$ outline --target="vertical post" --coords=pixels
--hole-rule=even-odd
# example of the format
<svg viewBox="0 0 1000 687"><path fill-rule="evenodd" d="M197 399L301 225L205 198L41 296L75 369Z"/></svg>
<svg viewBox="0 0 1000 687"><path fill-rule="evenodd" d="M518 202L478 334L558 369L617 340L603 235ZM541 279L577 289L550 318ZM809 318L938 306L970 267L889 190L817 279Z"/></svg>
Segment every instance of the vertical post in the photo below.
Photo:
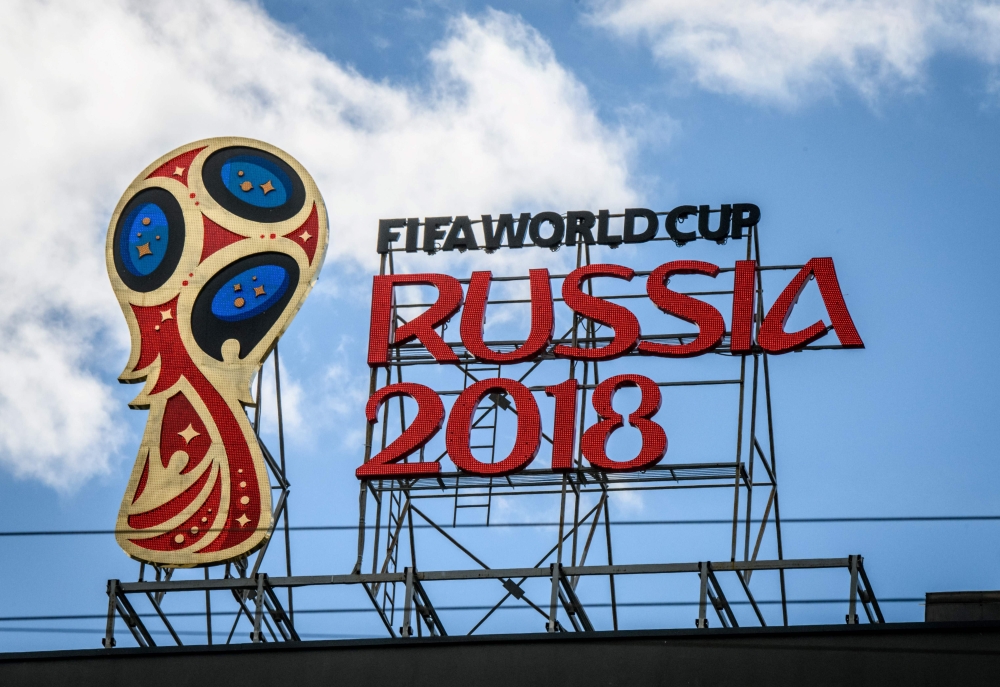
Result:
<svg viewBox="0 0 1000 687"><path fill-rule="evenodd" d="M768 357L765 352L762 356L763 360L765 389L765 396L768 418L769 445L771 462L771 469L774 480L774 496L775 526L777 545L778 560L783 560L783 546L781 530L780 507L777 485L777 472L770 390L768 363ZM782 606L783 622L784 626L788 626L788 616L784 569L779 570L780 589Z"/></svg>
<svg viewBox="0 0 1000 687"><path fill-rule="evenodd" d="M257 372L257 386L255 399L256 401L253 426L255 434L259 437L260 431L260 420L262 412L261 403L262 384L263 362Z"/></svg>
<svg viewBox="0 0 1000 687"><path fill-rule="evenodd" d="M567 480L567 475L564 473L562 477L560 512L557 546L557 564L561 565L562 560L564 533ZM558 575L553 572L552 581L552 586L549 619L547 625L547 632L556 632L556 622L558 587Z"/></svg>
<svg viewBox="0 0 1000 687"><path fill-rule="evenodd" d="M212 617L211 612L211 603L210 590L206 589L205 593L206 601L206 619L207 641L208 645L213 645ZM205 579L209 580L209 568L205 566Z"/></svg>
<svg viewBox="0 0 1000 687"><path fill-rule="evenodd" d="M404 569L405 579L405 590L404 609L402 625L400 629L400 633L401 637L411 637L413 633L410 623L414 589L413 578L413 569L410 565Z"/></svg>
<svg viewBox="0 0 1000 687"><path fill-rule="evenodd" d="M739 494L740 464L742 453L742 438L745 388L746 355L742 353L741 357L739 391L739 400L735 472L734 483L734 504L731 549L731 561L736 561L736 556L738 529ZM747 260L750 260L751 248L750 242L748 239L747 248ZM751 439L750 450L750 459L752 465L754 448ZM747 541L749 537L749 516L748 514L747 531Z"/></svg>
<svg viewBox="0 0 1000 687"><path fill-rule="evenodd" d="M381 528L382 498L384 481L378 480L378 490L372 492L375 497L375 503L376 507L373 542L372 571L373 574L377 572L379 543ZM363 501L367 501L366 489L363 482L362 491ZM360 558L356 569L356 573L361 573ZM359 525L364 529L365 525L364 515Z"/></svg>
<svg viewBox="0 0 1000 687"><path fill-rule="evenodd" d="M858 591L858 555L850 555L848 559L848 565L850 572L850 584L849 607L847 618L847 624L852 625L857 624L857 617L856 610Z"/></svg>
<svg viewBox="0 0 1000 687"><path fill-rule="evenodd" d="M778 560L783 560L783 546L781 530L780 507L777 483L778 483L773 420L770 387L768 357L766 351L762 356L764 376L765 398L770 458L773 481L773 496L775 515L775 526ZM761 271L757 269L757 314L756 321L758 332L762 323L763 313L763 289ZM787 600L784 569L779 569L780 592L782 609L783 625L788 626L788 617ZM754 252L758 267L761 263L758 226L753 226L752 232Z"/></svg>
<svg viewBox="0 0 1000 687"><path fill-rule="evenodd" d="M744 560L749 560L749 547L752 511L752 497L756 438L755 432L756 427L758 385L758 369L759 361L758 356L754 354L752 386L751 411L748 459L749 464L748 469L747 501L746 506L745 543Z"/></svg>
<svg viewBox="0 0 1000 687"><path fill-rule="evenodd" d="M253 629L251 637L253 643L262 643L261 626L263 610L264 585L265 573L256 573L257 585L255 603L255 609Z"/></svg>
<svg viewBox="0 0 1000 687"><path fill-rule="evenodd" d="M113 648L116 644L114 637L116 604L117 596L117 588L119 581L116 579L109 579L107 586L107 590L109 601L106 630L106 634L102 641L102 645L107 649Z"/></svg>
<svg viewBox="0 0 1000 687"><path fill-rule="evenodd" d="M557 605L559 590L559 581L561 570L561 564L557 562L550 564L551 578L552 582L550 604L550 610L549 619L547 625L547 632L555 632L558 624L556 616L557 612Z"/></svg>
<svg viewBox="0 0 1000 687"><path fill-rule="evenodd" d="M613 567L612 543L611 536L609 512L608 499L606 498L604 502L605 518L605 524L607 543L608 565ZM613 574L609 575L610 585L611 611L612 611L613 629L617 631L618 627L616 599L615 580Z"/></svg>
<svg viewBox="0 0 1000 687"><path fill-rule="evenodd" d="M579 488L574 488L574 506L571 559L575 566L577 548L580 493ZM586 324L583 323L583 318L574 313L573 318L572 346L577 347L580 341L579 327L584 324L584 338L586 338ZM583 264L583 242L579 242L577 246L576 267L580 268ZM571 359L569 378L575 378L575 360ZM557 562L562 563L562 548L560 544L560 554ZM587 363L584 361L584 373L586 376ZM563 488L565 492L566 478L564 474ZM560 531L560 543L562 536L562 531Z"/></svg>
<svg viewBox="0 0 1000 687"><path fill-rule="evenodd" d="M412 569L415 570L417 566L415 547L414 527L413 523L412 508L408 508L407 512L410 547L410 556ZM404 492L406 496L406 503L410 503L410 496L408 492ZM418 629L419 627L419 618L418 620Z"/></svg>
<svg viewBox="0 0 1000 687"><path fill-rule="evenodd" d="M351 574L360 574L363 560L366 528L367 482L363 479L360 483L359 506L359 522L357 559ZM371 423L366 423L363 463L367 463L370 459L371 455L374 427ZM369 397L375 393L377 382L377 368L372 368L370 374ZM380 262L380 275L384 275L386 266L386 255L382 254ZM377 548L372 557L377 559ZM377 528L380 523L376 523Z"/></svg>
<svg viewBox="0 0 1000 687"><path fill-rule="evenodd" d="M280 381L280 373L278 344L276 340L273 354L276 391L277 420L280 463L283 481L288 484L286 468L286 462L283 429L283 420ZM292 577L290 541L289 505L286 497L283 515L283 524L285 544L286 572L287 576ZM288 601L288 611L290 622L294 623L293 589L290 585L287 589Z"/></svg>
<svg viewBox="0 0 1000 687"><path fill-rule="evenodd" d="M556 562L550 566L552 572L549 616L546 628L547 632L555 632L558 626L557 617L557 606L559 587L559 574L562 561L565 519L566 499L566 493L568 481L568 475L564 473L561 480L561 491L559 524L557 542L557 555ZM572 345L576 347L579 339L578 331L581 320L580 316L574 312L573 316L572 339ZM570 358L568 378L575 378L575 361ZM576 264L577 269L581 266L582 254L581 247L578 243L577 249Z"/></svg>
<svg viewBox="0 0 1000 687"><path fill-rule="evenodd" d="M735 561L736 555L738 527L739 493L740 467L742 448L742 431L745 384L746 356L741 356L739 391L739 401L735 473L734 480L734 503L731 550L731 561Z"/></svg>
<svg viewBox="0 0 1000 687"><path fill-rule="evenodd" d="M699 606L699 616L696 622L696 627L705 630L708 626L707 616L706 612L708 587L708 562L703 561L699 563L700 579Z"/></svg>

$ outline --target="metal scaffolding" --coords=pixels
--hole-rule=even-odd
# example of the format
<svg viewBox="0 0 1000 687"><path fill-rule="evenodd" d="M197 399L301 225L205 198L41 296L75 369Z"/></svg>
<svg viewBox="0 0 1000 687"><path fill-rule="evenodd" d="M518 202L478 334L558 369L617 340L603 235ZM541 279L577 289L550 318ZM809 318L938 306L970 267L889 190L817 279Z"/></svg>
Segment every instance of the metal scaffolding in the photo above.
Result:
<svg viewBox="0 0 1000 687"><path fill-rule="evenodd" d="M578 441L588 423L588 397L612 363L555 359L550 348L534 362L505 367L476 360L459 341L447 341L460 362L443 366L418 342L393 347L388 367L371 369L369 395L390 384L430 377L441 398L455 398L472 383L506 374L541 395L546 385L536 383L552 365L568 365L568 378L579 380L573 469L561 473L538 467L500 477L474 476L452 467L446 451L422 447L416 460L442 462L441 473L420 477L361 481L356 561L350 574L293 577L291 573L280 391L277 384L280 462L268 461L281 493L275 512L275 524L283 514L287 575L275 578L259 571L266 545L253 560L225 566L223 577L201 580L170 580L170 571L156 571L156 581L110 582L106 646L112 647L116 612L141 646L154 643L127 595L145 594L178 645L180 641L160 607L164 593L201 591L220 590L231 592L242 616L253 626L252 641L297 641L292 612L292 588L319 585L361 585L389 636L448 635L428 589L439 599L463 581L496 580L500 597L486 614L462 632L476 633L504 603L525 604L535 611L526 630L569 631L619 630L616 577L683 573L698 576L698 628L708 628L710 611L724 628L740 624L719 579L731 574L730 593L742 594L753 611L751 623L767 625L750 586L755 571L777 571L783 625L789 624L785 571L809 569L844 569L850 578L845 599L847 624L858 623L858 600L869 623L885 622L859 555L813 559L784 559L768 354L755 346L749 354L731 353L729 331L711 354L730 372L696 379L653 379L660 388L725 387L736 391L733 453L709 462L671 462L671 456L641 472L608 472L585 465ZM728 560L616 564L615 528L609 503L627 493L705 490L732 494L732 524L727 543ZM498 501L524 497L550 506L558 497L559 523L552 531L549 550L527 566L518 551L504 553L519 560L496 567L485 561L483 538L474 546L459 541L455 525L474 517L487 533L499 526L492 513ZM471 448L479 460L493 464L504 457L497 448L510 438L509 423L516 423L517 410L510 397L496 391L482 399L472 421ZM379 423L366 425L364 462L386 446L408 426L403 397L383 405ZM561 336L552 342L593 349L611 340L596 322L571 313ZM418 553L417 528L439 537L437 546L448 548L475 564L469 569L437 569ZM746 234L746 259L757 263L755 325L759 330L764 312L764 272L799 270L803 265L762 266L757 226ZM578 592L581 579L606 579L611 615L609 624L596 621ZM403 325L432 304L393 300L392 325ZM692 342L698 332L658 332L643 325L642 340L676 343ZM652 377L655 364L634 352L619 360L631 361L632 369ZM530 598L524 583L541 578L548 580L547 598ZM506 297L487 300L492 308L526 306L529 298ZM382 256L380 274L395 274L400 248ZM504 338L484 342L499 353L512 350L523 342ZM576 267L592 264L591 245L576 245ZM493 278L512 290L529 280L526 274ZM682 292L697 297L731 296L733 288ZM599 297L612 301L639 298L634 292L603 292ZM761 560L762 547L776 550L775 559ZM287 589L287 614L275 590ZM587 565L601 548L606 563ZM841 348L830 344L804 347L812 350ZM258 402L253 425L259 431L260 406ZM434 548L431 560L439 559L441 548ZM553 442L543 431L543 447ZM446 377L456 384L442 390ZM445 339L448 322L438 329ZM567 275L551 275L555 282Z"/></svg>

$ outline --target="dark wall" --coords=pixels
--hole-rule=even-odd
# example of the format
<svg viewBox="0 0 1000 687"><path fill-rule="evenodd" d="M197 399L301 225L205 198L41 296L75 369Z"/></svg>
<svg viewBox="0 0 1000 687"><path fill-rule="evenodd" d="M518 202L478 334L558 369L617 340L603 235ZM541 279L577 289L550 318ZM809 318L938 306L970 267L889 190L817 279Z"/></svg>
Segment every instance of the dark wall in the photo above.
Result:
<svg viewBox="0 0 1000 687"><path fill-rule="evenodd" d="M1000 621L1000 591L989 591L987 592L943 592L926 594L925 611L925 622L996 621Z"/></svg>
<svg viewBox="0 0 1000 687"><path fill-rule="evenodd" d="M5 686L65 684L82 687L220 685L286 685L292 687L335 685L393 687L424 685L439 687L558 685L715 685L816 687L826 685L961 685L965 687L1000 684L1000 622L953 624L898 624L883 626L696 630L395 640L314 642L286 645L101 650L0 655L0 684Z"/></svg>

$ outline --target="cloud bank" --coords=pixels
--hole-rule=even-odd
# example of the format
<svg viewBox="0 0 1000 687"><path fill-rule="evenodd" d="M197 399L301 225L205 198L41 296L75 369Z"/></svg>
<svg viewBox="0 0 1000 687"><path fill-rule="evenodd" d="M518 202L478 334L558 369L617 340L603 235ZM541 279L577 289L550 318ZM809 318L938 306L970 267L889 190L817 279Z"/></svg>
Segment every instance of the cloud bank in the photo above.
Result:
<svg viewBox="0 0 1000 687"><path fill-rule="evenodd" d="M120 453L131 453L120 426L125 410L111 388L126 355L127 331L105 275L103 247L108 218L122 190L149 161L187 141L217 135L243 135L270 141L297 157L314 175L327 201L331 223L330 262L367 269L373 256L378 217L515 211L521 208L623 205L635 199L628 177L628 144L600 122L584 88L558 61L538 33L515 17L497 12L454 18L444 39L428 54L429 83L419 88L374 81L334 62L276 23L259 6L235 1L149 3L114 0L97 3L22 1L5 3L0 40L0 131L4 131L4 163L0 168L0 199L6 212L0 228L0 337L0 462L9 472L67 490L111 468ZM322 280L347 279L328 263Z"/></svg>
<svg viewBox="0 0 1000 687"><path fill-rule="evenodd" d="M597 0L588 19L626 39L645 38L658 61L707 90L746 97L753 100L789 105L832 92L845 85L873 101L885 88L920 88L928 60L938 53L965 54L994 68L1000 61L1000 5L982 0Z"/></svg>

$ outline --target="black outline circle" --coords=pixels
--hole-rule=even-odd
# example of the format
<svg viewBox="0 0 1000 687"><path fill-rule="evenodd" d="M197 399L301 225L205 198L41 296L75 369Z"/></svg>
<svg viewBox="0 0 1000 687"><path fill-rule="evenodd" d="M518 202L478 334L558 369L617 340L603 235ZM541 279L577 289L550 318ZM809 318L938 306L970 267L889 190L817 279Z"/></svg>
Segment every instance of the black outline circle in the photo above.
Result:
<svg viewBox="0 0 1000 687"><path fill-rule="evenodd" d="M256 148L239 146L223 148L211 154L206 160L202 169L202 181L209 194L222 207L235 215L244 219L265 223L276 223L292 218L304 207L306 194L304 184L299 174L285 161L269 152ZM223 184L221 172L222 167L229 159L241 155L249 155L260 156L277 165L285 174L291 182L288 197L283 205L268 208L256 206L241 200Z"/></svg>
<svg viewBox="0 0 1000 687"><path fill-rule="evenodd" d="M191 330L197 344L205 353L219 361L223 361L221 349L224 342L235 338L240 344L239 358L244 359L257 344L264 338L287 307L299 284L300 272L298 263L286 253L266 252L249 255L231 263L219 271L206 283L197 296L192 310ZM216 317L211 310L212 301L216 293L232 278L244 271L264 264L280 266L288 271L290 283L283 296L258 315L244 320L229 322Z"/></svg>
<svg viewBox="0 0 1000 687"><path fill-rule="evenodd" d="M169 192L162 188L152 187L138 192L126 204L118 218L113 237L112 253L117 274L124 284L131 290L144 293L153 291L165 284L174 273L182 256L186 238L184 217L178 200ZM159 266L146 276L136 276L126 268L121 253L121 234L124 223L136 206L145 203L153 203L160 207L167 219L169 233L167 249Z"/></svg>

